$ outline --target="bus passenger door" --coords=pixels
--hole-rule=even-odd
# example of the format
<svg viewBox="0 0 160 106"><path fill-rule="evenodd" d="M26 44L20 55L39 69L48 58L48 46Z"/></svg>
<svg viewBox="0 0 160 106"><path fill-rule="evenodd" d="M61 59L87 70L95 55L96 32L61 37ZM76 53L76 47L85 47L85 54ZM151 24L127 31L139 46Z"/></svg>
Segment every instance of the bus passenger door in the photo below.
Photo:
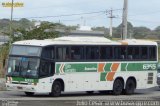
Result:
<svg viewBox="0 0 160 106"><path fill-rule="evenodd" d="M55 68L54 62L52 62L48 60L41 60L39 72L39 78L40 76L39 82L41 86L40 88L41 88L46 91L49 91L49 93L51 89L50 89L52 86L52 82L53 76L55 72L54 68L55 70L54 66Z"/></svg>

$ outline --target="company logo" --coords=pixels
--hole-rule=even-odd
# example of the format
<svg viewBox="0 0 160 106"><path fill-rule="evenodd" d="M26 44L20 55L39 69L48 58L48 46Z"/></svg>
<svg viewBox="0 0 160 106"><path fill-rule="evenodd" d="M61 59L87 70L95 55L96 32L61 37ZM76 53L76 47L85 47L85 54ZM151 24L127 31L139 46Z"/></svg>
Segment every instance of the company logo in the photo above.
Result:
<svg viewBox="0 0 160 106"><path fill-rule="evenodd" d="M14 4L13 2L13 7L24 7L24 3L22 2L15 2ZM10 2L2 2L2 6L5 7L12 7L12 3Z"/></svg>
<svg viewBox="0 0 160 106"><path fill-rule="evenodd" d="M85 71L89 71L96 70L98 69L96 67L92 67L88 68L90 67L85 67Z"/></svg>
<svg viewBox="0 0 160 106"><path fill-rule="evenodd" d="M32 79L25 79L25 81L29 83L33 83L35 81Z"/></svg>
<svg viewBox="0 0 160 106"><path fill-rule="evenodd" d="M144 64L143 67L144 70L151 70L149 69L155 70L156 68L156 64Z"/></svg>

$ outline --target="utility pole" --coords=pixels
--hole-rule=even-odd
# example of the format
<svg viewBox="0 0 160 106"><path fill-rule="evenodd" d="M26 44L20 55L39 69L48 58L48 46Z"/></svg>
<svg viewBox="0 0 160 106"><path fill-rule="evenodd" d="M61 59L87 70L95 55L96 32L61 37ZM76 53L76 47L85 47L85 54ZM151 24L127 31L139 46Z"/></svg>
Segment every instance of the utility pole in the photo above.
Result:
<svg viewBox="0 0 160 106"><path fill-rule="evenodd" d="M113 18L117 18L114 16L113 17L113 12L112 7L110 11L110 16L107 18L110 18L110 37L112 37L113 33L112 24Z"/></svg>
<svg viewBox="0 0 160 106"><path fill-rule="evenodd" d="M126 39L127 37L127 23L128 9L128 0L124 0L123 14L122 27L122 40Z"/></svg>
<svg viewBox="0 0 160 106"><path fill-rule="evenodd" d="M11 46L13 35L12 25L13 15L13 5L14 1L12 0L12 1L11 5L12 3L11 8L11 12L10 25L10 35L9 40L10 38L9 42L9 46Z"/></svg>

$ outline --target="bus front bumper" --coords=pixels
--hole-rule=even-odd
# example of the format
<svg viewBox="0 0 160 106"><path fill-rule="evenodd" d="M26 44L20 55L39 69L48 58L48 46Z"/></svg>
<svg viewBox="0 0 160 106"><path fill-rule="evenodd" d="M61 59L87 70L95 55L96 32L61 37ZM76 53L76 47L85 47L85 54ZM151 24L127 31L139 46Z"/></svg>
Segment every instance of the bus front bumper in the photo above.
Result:
<svg viewBox="0 0 160 106"><path fill-rule="evenodd" d="M18 91L31 92L38 92L38 87L35 85L28 85L16 84L6 83L6 89L12 91Z"/></svg>

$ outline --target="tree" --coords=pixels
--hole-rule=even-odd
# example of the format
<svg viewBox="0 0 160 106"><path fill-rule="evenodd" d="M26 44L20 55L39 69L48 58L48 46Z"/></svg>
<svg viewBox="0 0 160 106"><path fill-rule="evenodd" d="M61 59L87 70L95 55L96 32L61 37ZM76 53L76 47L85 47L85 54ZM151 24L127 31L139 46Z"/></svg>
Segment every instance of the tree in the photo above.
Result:
<svg viewBox="0 0 160 106"><path fill-rule="evenodd" d="M33 28L32 30L18 29L15 31L16 33L13 38L13 43L14 41L23 40L36 39L40 40L53 38L58 37L59 33L60 32L55 31L54 29L56 25L51 23L45 22L44 22L37 28Z"/></svg>
<svg viewBox="0 0 160 106"><path fill-rule="evenodd" d="M59 33L60 32L54 31L55 25L55 24L44 22L39 26L41 27L36 28L31 29L33 30L27 30L23 28L19 29L13 29L14 35L13 37L12 35L12 42L18 41L21 40L37 39L41 40L46 39L58 37ZM0 52L0 58L1 62L0 60L1 63L0 64L3 65L1 66L6 65L4 64L6 59L7 59L9 51L10 46L8 42L7 44L6 44L2 46L1 45ZM2 69L3 71L3 67L2 66L0 73L0 75L2 71L3 72ZM8 34L10 33L5 33Z"/></svg>
<svg viewBox="0 0 160 106"><path fill-rule="evenodd" d="M139 39L144 39L146 36L151 34L151 30L149 28L145 27L134 27L133 30L133 37Z"/></svg>
<svg viewBox="0 0 160 106"><path fill-rule="evenodd" d="M156 29L152 31L152 34L156 36L158 38L160 38L160 26L159 26L155 28Z"/></svg>
<svg viewBox="0 0 160 106"><path fill-rule="evenodd" d="M122 22L118 27L114 28L113 29L113 37L120 38L121 38L122 32ZM133 31L133 26L130 22L126 23L128 24L127 27L128 33L128 37Z"/></svg>

